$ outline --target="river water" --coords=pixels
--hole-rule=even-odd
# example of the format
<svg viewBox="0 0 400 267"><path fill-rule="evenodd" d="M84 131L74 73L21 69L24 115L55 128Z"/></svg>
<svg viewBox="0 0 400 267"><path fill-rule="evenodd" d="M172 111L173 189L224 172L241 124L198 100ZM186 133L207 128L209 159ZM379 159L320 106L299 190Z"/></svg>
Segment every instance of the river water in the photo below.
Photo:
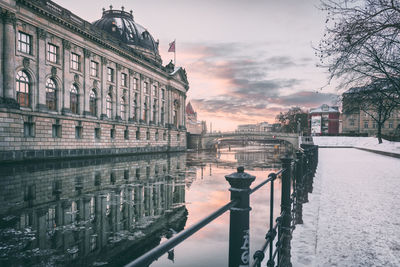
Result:
<svg viewBox="0 0 400 267"><path fill-rule="evenodd" d="M128 263L152 248L216 210L229 201L229 185L223 176L235 171L238 166L244 166L247 172L257 177L253 186L266 179L269 173L280 168L280 158L286 149L276 145L264 145L260 146L229 148L222 149L218 152L191 152L171 154L156 154L125 157L119 157L2 165L0 167L0 266L120 266ZM227 266L228 260L229 211L178 246L172 251L153 262L152 266ZM266 185L251 196L250 241L251 254L261 246L269 226L269 185ZM278 216L280 205L280 179L275 184L275 216Z"/></svg>

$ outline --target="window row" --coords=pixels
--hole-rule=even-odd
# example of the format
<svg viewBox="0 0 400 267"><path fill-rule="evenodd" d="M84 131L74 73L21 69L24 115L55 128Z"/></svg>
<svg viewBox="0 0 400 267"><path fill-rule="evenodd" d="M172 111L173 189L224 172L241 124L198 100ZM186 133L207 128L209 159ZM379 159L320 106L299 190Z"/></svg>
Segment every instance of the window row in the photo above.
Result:
<svg viewBox="0 0 400 267"><path fill-rule="evenodd" d="M21 70L17 72L16 79L16 86L17 100L21 107L31 107L31 82L27 73ZM46 105L49 110L57 111L58 102L58 91L59 89L56 82L53 78L48 78L45 85L46 93ZM154 122L157 118L159 109L157 99L153 99L152 113L150 118L149 115L150 97L145 97L143 112L140 118L145 122L149 119ZM79 89L76 84L72 84L70 90L70 108L72 113L79 114L80 103L79 98ZM92 89L89 93L89 111L93 116L97 116L97 94L95 89ZM119 115L123 120L127 120L127 101L124 95L120 100L120 108ZM112 118L113 110L113 100L111 94L106 95L106 114L108 118ZM138 112L139 94L134 92L132 105L133 111L133 119L136 120L139 116ZM163 100L160 108L159 121L162 125L165 121L165 104ZM177 110L174 110L174 122L177 115Z"/></svg>
<svg viewBox="0 0 400 267"><path fill-rule="evenodd" d="M32 55L32 36L23 32L18 31L18 51L24 53ZM47 45L47 61L54 63L60 63L60 50L58 46L49 42ZM78 53L71 52L70 57L70 66L72 70L81 71L81 57ZM92 60L90 63L90 75L94 77L99 77L99 63ZM113 68L107 67L107 82L115 82L115 72ZM128 87L128 75L125 73L121 73L121 86ZM134 90L138 90L139 86L139 80L136 78L134 78L134 82L133 84ZM144 83L144 92L150 95L148 83ZM165 91L166 90L162 89L161 94L161 98L165 100ZM154 86L153 91L154 97L157 93L157 88L158 87Z"/></svg>
<svg viewBox="0 0 400 267"><path fill-rule="evenodd" d="M35 124L30 117L28 121L24 122L24 137L35 137ZM62 126L57 118L54 124L52 124L52 138L62 138ZM75 139L83 139L83 127L80 121L75 127ZM102 135L102 128L95 127L93 133L94 138L100 140ZM116 128L111 128L110 131L110 138L115 140L116 136ZM124 139L129 141L129 130L127 126L124 131ZM141 134L140 130L135 130L135 136L136 140L141 140ZM154 141L161 141L160 136L157 130L154 135ZM145 140L151 140L150 133L149 129L146 132ZM162 135L162 140L165 141L167 140L167 133L164 131ZM181 135L177 133L177 141L181 141Z"/></svg>

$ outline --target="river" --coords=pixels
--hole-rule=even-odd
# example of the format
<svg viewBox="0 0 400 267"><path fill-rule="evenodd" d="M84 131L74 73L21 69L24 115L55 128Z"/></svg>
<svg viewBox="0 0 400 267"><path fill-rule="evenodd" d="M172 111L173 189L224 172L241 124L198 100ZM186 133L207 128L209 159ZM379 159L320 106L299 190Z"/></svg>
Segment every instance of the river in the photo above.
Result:
<svg viewBox="0 0 400 267"><path fill-rule="evenodd" d="M261 146L224 148L217 152L192 152L169 154L153 154L122 157L70 160L0 165L0 266L120 266L126 264L230 201L229 186L224 176L235 171L237 166L245 166L246 172L256 176L253 186L266 179L269 173L280 168L280 157L285 149L278 146ZM178 246L172 251L153 262L152 266L227 266L228 257L229 211ZM255 193L251 198L252 211L250 221L251 228L250 239L251 256L262 244L268 228L269 208L269 184ZM276 189L275 216L279 213L280 180L276 180Z"/></svg>

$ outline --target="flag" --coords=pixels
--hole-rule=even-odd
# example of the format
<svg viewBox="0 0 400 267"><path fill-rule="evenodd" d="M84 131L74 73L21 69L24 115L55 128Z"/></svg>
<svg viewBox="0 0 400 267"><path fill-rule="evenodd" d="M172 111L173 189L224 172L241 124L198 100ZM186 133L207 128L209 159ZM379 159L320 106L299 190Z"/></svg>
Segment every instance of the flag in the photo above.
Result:
<svg viewBox="0 0 400 267"><path fill-rule="evenodd" d="M169 43L169 47L168 52L175 52L175 39L173 42Z"/></svg>

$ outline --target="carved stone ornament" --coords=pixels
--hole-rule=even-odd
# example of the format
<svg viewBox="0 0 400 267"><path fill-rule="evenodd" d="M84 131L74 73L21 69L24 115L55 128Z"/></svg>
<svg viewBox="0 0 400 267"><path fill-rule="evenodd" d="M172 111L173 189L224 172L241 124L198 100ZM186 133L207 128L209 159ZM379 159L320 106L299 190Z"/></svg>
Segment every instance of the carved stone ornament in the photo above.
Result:
<svg viewBox="0 0 400 267"><path fill-rule="evenodd" d="M180 106L179 100L177 99L175 99L174 102L174 106L177 108L181 107Z"/></svg>
<svg viewBox="0 0 400 267"><path fill-rule="evenodd" d="M130 69L129 70L129 75L133 75L134 73L134 71Z"/></svg>
<svg viewBox="0 0 400 267"><path fill-rule="evenodd" d="M15 13L13 13L7 10L6 10L4 11L3 11L1 15L2 15L3 21L6 24L11 24L15 26L16 22L16 18Z"/></svg>
<svg viewBox="0 0 400 267"><path fill-rule="evenodd" d="M88 58L91 56L91 52L87 49L85 48L83 49L84 53L84 55L87 59Z"/></svg>
<svg viewBox="0 0 400 267"><path fill-rule="evenodd" d="M80 75L76 74L74 76L74 81L75 83L79 83L79 76Z"/></svg>
<svg viewBox="0 0 400 267"><path fill-rule="evenodd" d="M23 58L23 66L25 69L29 68L30 64L30 62L29 58Z"/></svg>
<svg viewBox="0 0 400 267"><path fill-rule="evenodd" d="M108 61L107 58L103 57L101 59L102 64L106 65L107 63L108 65Z"/></svg>
<svg viewBox="0 0 400 267"><path fill-rule="evenodd" d="M98 82L99 81L95 80L93 82L93 87L96 88L98 87Z"/></svg>
<svg viewBox="0 0 400 267"><path fill-rule="evenodd" d="M53 66L51 69L51 73L52 77L55 77L57 74L57 68Z"/></svg>
<svg viewBox="0 0 400 267"><path fill-rule="evenodd" d="M116 68L118 72L119 71L122 69L122 66L119 64L116 64Z"/></svg>
<svg viewBox="0 0 400 267"><path fill-rule="evenodd" d="M47 35L46 31L40 28L37 29L37 34L40 39L46 39Z"/></svg>
<svg viewBox="0 0 400 267"><path fill-rule="evenodd" d="M63 47L68 50L71 49L71 43L67 40L64 39L63 41L62 39Z"/></svg>

